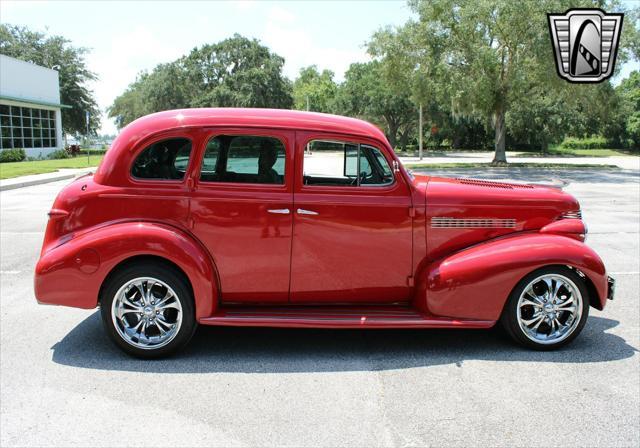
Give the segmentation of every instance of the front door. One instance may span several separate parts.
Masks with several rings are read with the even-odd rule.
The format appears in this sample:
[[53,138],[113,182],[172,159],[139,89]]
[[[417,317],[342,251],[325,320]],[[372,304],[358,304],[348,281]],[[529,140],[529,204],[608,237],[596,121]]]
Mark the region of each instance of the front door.
[[196,177],[196,186],[191,205],[191,213],[194,234],[206,245],[213,257],[218,270],[222,301],[226,303],[287,303],[289,296],[289,286],[292,226],[293,152],[294,133],[288,131],[228,129],[220,129],[211,132],[205,140],[200,174]]
[[296,182],[294,193],[293,236],[290,297],[293,303],[388,303],[408,300],[410,291],[408,278],[412,269],[412,219],[409,214],[411,203],[410,192],[403,177],[392,170],[392,157],[385,155],[386,147],[375,141],[347,139],[337,136],[297,133]]

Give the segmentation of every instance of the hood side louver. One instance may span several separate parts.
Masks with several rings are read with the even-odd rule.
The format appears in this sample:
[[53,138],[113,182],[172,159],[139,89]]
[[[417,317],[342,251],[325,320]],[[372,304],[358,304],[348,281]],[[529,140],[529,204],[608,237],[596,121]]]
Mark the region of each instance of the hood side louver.
[[520,188],[531,189],[535,187],[525,184],[508,183],[502,182],[497,182],[485,180],[464,178],[457,178],[456,180],[460,183],[465,184],[483,187],[497,188],[508,189]]

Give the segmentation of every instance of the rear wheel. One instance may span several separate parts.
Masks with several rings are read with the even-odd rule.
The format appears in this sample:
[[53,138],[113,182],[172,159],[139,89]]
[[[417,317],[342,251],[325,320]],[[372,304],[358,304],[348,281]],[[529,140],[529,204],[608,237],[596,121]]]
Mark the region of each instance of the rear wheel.
[[511,294],[501,318],[501,322],[507,333],[517,342],[524,346],[540,350],[551,350],[566,345],[576,338],[584,326],[588,317],[589,305],[588,293],[582,278],[572,270],[562,266],[553,266],[532,272],[520,281]]
[[167,356],[174,353],[188,343],[196,329],[192,295],[188,284],[183,275],[172,268],[161,263],[151,262],[142,262],[130,265],[119,271],[108,280],[104,287],[101,302],[101,312],[106,331],[113,341],[122,349],[131,355],[143,358],[155,358]]

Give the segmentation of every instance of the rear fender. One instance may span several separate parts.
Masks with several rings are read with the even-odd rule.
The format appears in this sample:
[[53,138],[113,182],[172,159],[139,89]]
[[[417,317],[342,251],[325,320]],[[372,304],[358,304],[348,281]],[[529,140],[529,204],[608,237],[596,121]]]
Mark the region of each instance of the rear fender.
[[539,268],[550,265],[564,265],[579,270],[593,285],[591,289],[598,297],[591,297],[591,304],[600,310],[604,307],[607,295],[607,276],[603,262],[593,250],[581,242],[568,237],[552,234],[528,233],[516,236],[498,239],[471,247],[429,264],[419,278],[415,306],[438,316],[487,320],[497,320],[500,316],[506,300],[519,281],[529,273]]
[[192,286],[195,302],[196,318],[208,317],[214,312],[218,301],[218,293],[217,274],[214,263],[209,254],[198,241],[185,232],[172,226],[150,222],[126,222],[96,228],[44,253],[37,264],[34,285],[36,296],[39,302],[90,309],[96,307],[101,286],[110,272],[123,261],[136,256],[156,256],[172,262],[184,272]]

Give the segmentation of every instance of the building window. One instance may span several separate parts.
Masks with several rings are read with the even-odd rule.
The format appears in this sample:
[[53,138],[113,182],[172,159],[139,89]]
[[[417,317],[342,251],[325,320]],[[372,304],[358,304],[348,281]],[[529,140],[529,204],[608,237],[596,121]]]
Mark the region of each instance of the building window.
[[56,147],[56,120],[55,111],[28,107],[13,106],[0,104],[0,149],[13,148],[49,148]]

